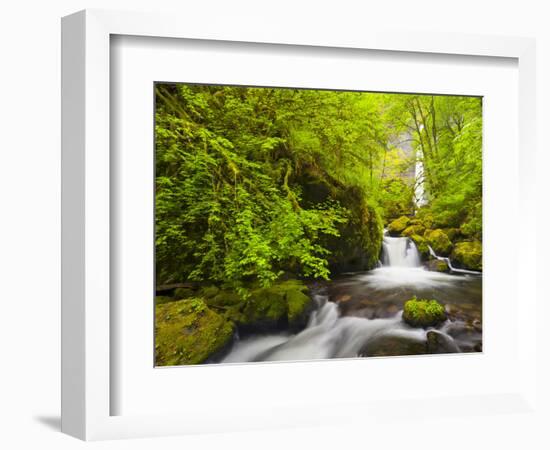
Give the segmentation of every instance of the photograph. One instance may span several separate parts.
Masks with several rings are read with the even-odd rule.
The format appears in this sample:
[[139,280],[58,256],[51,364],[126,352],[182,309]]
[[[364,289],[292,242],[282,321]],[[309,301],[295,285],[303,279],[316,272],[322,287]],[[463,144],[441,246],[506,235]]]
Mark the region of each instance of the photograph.
[[198,84],[183,82],[155,82],[154,88],[154,208],[155,224],[154,367],[319,360],[470,353],[482,353],[483,98],[479,96],[337,90],[303,88]]

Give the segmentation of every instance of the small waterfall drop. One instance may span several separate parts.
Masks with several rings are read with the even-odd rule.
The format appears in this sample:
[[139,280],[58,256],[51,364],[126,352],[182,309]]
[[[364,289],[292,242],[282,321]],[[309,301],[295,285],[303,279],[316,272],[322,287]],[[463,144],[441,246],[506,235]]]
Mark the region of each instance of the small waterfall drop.
[[384,266],[395,267],[419,267],[421,264],[420,255],[416,246],[410,238],[404,237],[394,237],[384,236],[382,247],[382,262]]

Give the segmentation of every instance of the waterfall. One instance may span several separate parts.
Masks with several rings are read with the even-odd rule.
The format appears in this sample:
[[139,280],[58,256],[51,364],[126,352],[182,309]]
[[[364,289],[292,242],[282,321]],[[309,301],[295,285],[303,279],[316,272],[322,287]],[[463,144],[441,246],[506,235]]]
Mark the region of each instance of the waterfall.
[[416,156],[414,184],[414,193],[416,209],[417,209],[427,204],[426,195],[424,185],[424,178],[423,155],[420,146],[416,151]]
[[382,262],[384,266],[395,267],[419,267],[421,264],[420,255],[413,241],[406,237],[394,237],[384,236],[382,247]]

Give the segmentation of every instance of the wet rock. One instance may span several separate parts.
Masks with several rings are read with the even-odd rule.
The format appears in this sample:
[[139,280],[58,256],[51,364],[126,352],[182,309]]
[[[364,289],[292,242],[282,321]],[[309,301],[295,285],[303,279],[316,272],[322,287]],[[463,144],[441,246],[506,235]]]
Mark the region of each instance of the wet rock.
[[427,333],[427,347],[428,353],[433,354],[455,353],[460,352],[459,348],[452,338],[445,334],[435,330],[432,330]]
[[472,323],[473,328],[477,331],[481,333],[482,331],[482,324],[480,320],[476,319],[474,319]]
[[426,354],[428,353],[425,341],[403,336],[381,335],[371,339],[365,343],[359,352],[359,356],[364,357],[387,356],[400,356]]
[[396,305],[392,304],[381,304],[375,309],[375,313],[373,317],[374,318],[389,318],[394,316],[399,312],[399,308]]
[[434,260],[427,261],[425,266],[427,270],[437,272],[449,272],[449,268],[446,262],[441,260],[433,259]]
[[351,295],[343,294],[345,295],[340,295],[335,298],[335,301],[339,303],[344,302],[346,302],[352,299]]

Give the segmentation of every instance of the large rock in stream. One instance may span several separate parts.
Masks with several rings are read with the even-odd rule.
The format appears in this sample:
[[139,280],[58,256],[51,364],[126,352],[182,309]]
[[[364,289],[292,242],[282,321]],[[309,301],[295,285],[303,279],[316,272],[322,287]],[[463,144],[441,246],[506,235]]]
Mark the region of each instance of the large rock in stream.
[[225,290],[220,290],[213,296],[206,298],[206,302],[210,307],[224,310],[226,317],[237,325],[239,332],[244,333],[268,332],[284,330],[298,331],[305,327],[310,314],[314,307],[313,302],[308,293],[308,287],[302,282],[298,280],[289,280],[276,283],[269,287],[251,289],[245,299],[233,291]]
[[447,319],[447,314],[444,306],[435,300],[417,300],[415,297],[405,302],[402,317],[407,324],[413,327],[426,328],[435,326],[443,322]]
[[389,334],[374,337],[365,343],[359,352],[359,356],[364,357],[395,356],[416,355],[428,353],[425,341],[409,337]]
[[427,342],[426,346],[428,353],[433,354],[457,353],[461,351],[458,346],[451,337],[443,333],[436,330],[430,330],[427,334]]

